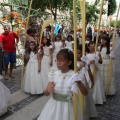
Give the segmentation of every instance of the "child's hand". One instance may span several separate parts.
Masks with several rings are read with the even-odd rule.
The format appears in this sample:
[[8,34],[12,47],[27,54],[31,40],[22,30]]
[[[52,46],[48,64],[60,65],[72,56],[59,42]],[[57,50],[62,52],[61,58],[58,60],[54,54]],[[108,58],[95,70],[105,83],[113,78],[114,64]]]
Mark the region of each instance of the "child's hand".
[[95,60],[91,60],[90,63],[90,64],[94,64],[95,62]]
[[55,83],[54,82],[50,82],[47,88],[47,90],[49,93],[53,93],[54,91]]
[[39,47],[43,47],[43,43],[42,45],[41,43]]
[[81,69],[83,67],[85,67],[85,62],[82,62],[80,65]]

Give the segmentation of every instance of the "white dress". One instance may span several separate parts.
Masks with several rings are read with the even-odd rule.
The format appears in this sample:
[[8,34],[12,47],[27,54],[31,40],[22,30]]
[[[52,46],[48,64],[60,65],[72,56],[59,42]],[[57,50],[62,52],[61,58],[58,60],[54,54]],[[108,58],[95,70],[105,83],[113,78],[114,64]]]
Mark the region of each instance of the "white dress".
[[70,50],[73,51],[72,44],[75,42],[73,41],[66,41],[68,40],[65,41],[66,47],[64,47]]
[[[92,117],[97,117],[98,115],[95,105],[92,94],[89,87],[86,77],[84,76],[83,80],[82,81],[83,85],[84,84],[88,91],[88,95],[86,96],[84,96],[84,120],[88,120]],[[79,67],[80,66],[80,62],[77,62],[77,67]],[[82,74],[82,70],[80,70],[79,73]]]
[[50,62],[50,48],[51,50],[52,46],[47,47],[49,46],[44,46],[43,49],[44,53],[43,57],[41,61],[41,74],[43,85],[43,89],[45,90],[47,86],[48,82],[48,73],[50,72],[51,68],[49,64]]
[[[105,92],[106,94],[107,85],[108,73],[109,67],[109,63],[110,59],[109,54],[106,54],[107,49],[104,47],[103,47],[101,51],[102,52],[100,52],[102,57],[103,63],[99,65],[100,72],[103,82]],[[111,77],[112,75],[111,80],[109,90],[107,94],[108,95],[115,95],[115,84],[114,69],[114,64],[113,66],[113,71]],[[98,49],[100,50],[100,46]]]
[[[95,71],[94,86],[92,91],[93,93],[93,97],[95,104],[104,104],[102,103],[106,102],[106,100],[104,90],[103,82],[101,78],[100,71],[98,67],[98,64],[95,64],[96,68]],[[89,61],[94,60],[95,60],[95,54],[90,54],[90,53],[86,55]],[[90,64],[91,71],[93,71],[93,69],[94,65],[92,64]],[[88,76],[88,80],[91,80],[89,78]]]
[[[10,98],[10,92],[8,88],[0,81],[0,116],[1,116],[5,113],[7,112],[8,103]],[[0,74],[0,79],[2,79],[2,77]]]
[[60,41],[58,42],[54,42],[55,47],[53,53],[53,65],[51,69],[51,70],[55,71],[58,70],[56,62],[56,56],[58,52],[62,49],[62,42]]
[[41,78],[41,72],[38,73],[38,61],[37,54],[35,54],[32,52],[31,51],[30,58],[26,67],[24,78],[24,86],[23,90],[28,93],[35,94],[39,94],[43,93],[43,84]]
[[[68,96],[68,101],[58,101],[53,98],[54,97],[50,98],[50,99],[46,104],[40,115],[37,120],[74,120],[73,104],[73,100],[71,100],[69,99],[73,97],[72,94],[73,92],[77,93],[78,92],[78,88],[76,83],[74,82],[73,84],[71,77],[72,79],[72,76],[74,72],[73,70],[70,70],[66,73],[61,73],[61,71],[59,71],[55,72],[52,81],[51,79],[51,83],[53,80],[55,84],[55,91],[53,92],[60,94],[68,95],[69,97]],[[78,120],[83,120],[82,117],[80,110],[79,108],[78,110]]]

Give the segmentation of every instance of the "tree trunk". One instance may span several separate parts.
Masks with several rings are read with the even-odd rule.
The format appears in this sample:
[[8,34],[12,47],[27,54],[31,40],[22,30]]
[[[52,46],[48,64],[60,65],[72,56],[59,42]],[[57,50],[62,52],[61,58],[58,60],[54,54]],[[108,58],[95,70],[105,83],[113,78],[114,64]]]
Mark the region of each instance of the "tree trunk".
[[57,19],[57,14],[55,12],[53,15],[54,17],[55,22]]
[[54,19],[56,22],[57,18],[57,8],[58,0],[56,0],[55,3],[55,10]]

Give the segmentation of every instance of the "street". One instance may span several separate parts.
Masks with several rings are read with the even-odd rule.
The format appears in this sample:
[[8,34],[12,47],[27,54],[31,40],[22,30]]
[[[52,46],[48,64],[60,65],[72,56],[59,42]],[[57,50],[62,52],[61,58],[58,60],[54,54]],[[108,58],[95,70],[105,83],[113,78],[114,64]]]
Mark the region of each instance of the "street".
[[[43,95],[33,95],[27,94],[23,92],[22,93],[21,86],[21,67],[17,67],[14,71],[14,73],[16,76],[16,78],[15,79],[11,78],[7,81],[3,80],[0,80],[10,89],[11,93],[11,96],[10,105],[8,109],[8,112],[0,118],[0,120],[36,120],[36,119],[42,110],[45,104],[48,100],[51,97],[47,97],[42,94]],[[116,95],[114,96],[107,96],[107,102],[103,105],[97,105],[98,114],[98,118],[90,119],[93,120],[120,120],[120,37],[117,36],[116,38],[115,45],[115,56],[116,56],[114,64],[115,66],[115,71],[116,89]]]

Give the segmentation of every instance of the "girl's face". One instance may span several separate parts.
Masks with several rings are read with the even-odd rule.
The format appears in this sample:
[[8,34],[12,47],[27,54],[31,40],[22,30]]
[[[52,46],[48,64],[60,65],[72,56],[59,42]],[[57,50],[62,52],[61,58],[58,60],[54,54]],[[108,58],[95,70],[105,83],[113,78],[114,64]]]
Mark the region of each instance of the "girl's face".
[[33,43],[30,43],[30,49],[33,50],[34,50],[35,46]]
[[72,39],[69,35],[68,40],[68,41],[72,41]]
[[45,44],[47,44],[47,39],[45,37],[43,40],[44,45]]
[[60,37],[56,37],[56,41],[60,41]]
[[60,31],[60,34],[62,34],[62,28]]
[[79,50],[77,50],[77,60],[79,61],[82,56],[82,52]]
[[88,37],[85,38],[87,39],[85,40],[90,41],[90,38]]
[[68,69],[69,71],[69,66],[71,63],[72,62],[67,59],[65,59],[63,55],[59,55],[61,56],[58,56],[56,61],[58,69],[62,71],[63,71]]
[[103,46],[107,44],[107,41],[103,39],[102,38],[101,43]]
[[88,47],[90,51],[94,51],[95,49],[95,44],[90,44],[90,46]]

